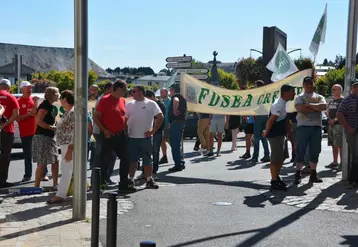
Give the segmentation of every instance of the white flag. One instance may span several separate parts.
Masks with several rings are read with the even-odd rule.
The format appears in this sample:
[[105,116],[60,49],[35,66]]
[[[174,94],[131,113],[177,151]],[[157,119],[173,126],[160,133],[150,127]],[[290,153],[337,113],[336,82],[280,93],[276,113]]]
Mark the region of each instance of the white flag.
[[280,42],[275,53],[273,57],[266,67],[268,69],[273,72],[271,79],[273,82],[281,80],[294,73],[298,71],[298,70],[294,62],[288,55]]
[[327,18],[327,4],[326,4],[324,12],[321,18],[314,35],[311,43],[309,49],[311,51],[315,58],[316,58],[317,54],[318,54],[319,48],[321,42],[324,43],[325,41],[326,32]]
[[[175,79],[178,73],[178,69],[168,80],[168,81],[164,83],[162,88],[164,88],[169,89],[171,85],[172,86],[175,82]],[[155,92],[155,96],[160,96],[160,89],[159,89]]]

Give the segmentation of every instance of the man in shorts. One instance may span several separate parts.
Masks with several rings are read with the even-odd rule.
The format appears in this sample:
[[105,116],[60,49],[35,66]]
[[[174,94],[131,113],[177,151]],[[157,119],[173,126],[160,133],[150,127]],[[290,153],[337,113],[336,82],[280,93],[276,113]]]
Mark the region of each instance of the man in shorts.
[[342,91],[344,90],[340,84],[336,84],[332,86],[331,92],[332,90],[333,99],[328,103],[327,108],[326,114],[329,120],[328,133],[328,146],[332,146],[333,158],[333,162],[325,167],[328,168],[339,168],[338,155],[340,156],[340,162],[342,162],[342,156],[343,130],[343,126],[339,122],[336,116],[340,104],[343,100]]
[[[158,189],[159,187],[155,182],[153,178],[153,165],[151,156],[153,152],[152,137],[156,132],[160,130],[164,117],[163,113],[157,103],[152,100],[147,99],[145,96],[145,90],[143,86],[138,85],[133,88],[132,92],[134,100],[126,104],[126,118],[128,126],[128,149],[130,161],[130,170],[129,175],[131,183],[133,183],[135,174],[137,167],[138,158],[142,157],[144,176],[146,179],[146,188],[154,189]],[[153,128],[153,121],[155,126]]]
[[309,145],[309,164],[311,169],[309,183],[321,183],[322,179],[318,178],[316,170],[320,152],[321,152],[322,128],[322,111],[326,110],[327,105],[324,97],[314,92],[314,80],[310,77],[304,77],[303,84],[304,92],[297,96],[295,100],[295,107],[298,113],[297,120],[297,132],[296,136],[297,140],[296,169],[295,178],[295,184],[301,184],[301,170],[304,164],[304,159],[307,148]]
[[251,158],[251,154],[250,149],[251,149],[252,137],[254,133],[254,120],[252,116],[248,116],[247,119],[247,124],[244,131],[245,131],[245,137],[246,151],[244,155],[243,155],[239,157],[243,159],[247,159]]
[[218,137],[218,141],[217,156],[220,156],[221,154],[221,149],[223,138],[223,134],[225,131],[226,117],[227,116],[218,114],[214,114],[211,116],[210,127],[210,146],[209,144],[210,151],[205,154],[204,155],[209,157],[214,156],[213,150],[214,146],[214,136],[217,132]]
[[287,128],[286,109],[286,105],[288,101],[293,101],[295,94],[294,87],[287,85],[283,85],[280,90],[281,94],[280,98],[275,101],[272,105],[270,112],[270,116],[267,123],[265,131],[263,133],[263,137],[267,137],[269,141],[271,149],[271,159],[270,163],[271,181],[271,190],[286,190],[287,188],[286,184],[282,181],[279,175],[284,161],[285,137]]

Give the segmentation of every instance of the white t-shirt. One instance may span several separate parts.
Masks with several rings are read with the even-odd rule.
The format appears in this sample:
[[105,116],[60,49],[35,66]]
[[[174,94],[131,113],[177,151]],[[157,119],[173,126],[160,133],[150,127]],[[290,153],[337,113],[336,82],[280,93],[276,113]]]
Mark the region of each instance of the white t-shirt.
[[280,98],[275,101],[272,105],[271,110],[271,114],[278,116],[276,122],[278,122],[286,118],[287,113],[286,108],[286,104],[287,102],[280,97]]
[[142,101],[132,101],[126,104],[126,117],[128,120],[128,134],[130,138],[145,138],[145,132],[149,131],[153,126],[154,117],[160,113],[162,113],[157,103],[151,100],[146,99]]

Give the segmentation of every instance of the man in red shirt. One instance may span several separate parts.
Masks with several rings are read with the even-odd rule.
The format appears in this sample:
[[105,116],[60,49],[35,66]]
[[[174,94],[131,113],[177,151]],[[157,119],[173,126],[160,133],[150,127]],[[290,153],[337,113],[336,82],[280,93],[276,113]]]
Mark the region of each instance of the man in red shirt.
[[127,83],[122,80],[117,80],[113,85],[113,92],[102,97],[97,106],[94,115],[94,120],[96,124],[100,129],[102,138],[101,167],[101,186],[106,188],[106,176],[108,172],[108,165],[110,162],[112,151],[112,149],[120,160],[120,179],[119,190],[122,192],[135,192],[136,190],[133,181],[128,179],[129,167],[129,157],[127,149],[127,143],[128,141],[125,114],[126,116],[125,101],[124,97],[127,91]]
[[31,180],[32,174],[32,140],[34,135],[36,131],[36,121],[35,117],[36,113],[36,106],[34,100],[31,96],[32,91],[32,87],[31,83],[27,81],[23,81],[20,85],[20,88],[23,94],[18,100],[19,106],[20,107],[19,114],[17,120],[24,153],[25,171],[24,178],[23,176],[22,182],[25,182]]
[[4,106],[5,110],[1,119],[0,124],[1,128],[1,132],[0,158],[0,188],[10,187],[14,185],[7,182],[8,177],[8,173],[10,161],[11,152],[14,139],[14,121],[17,117],[19,113],[19,107],[17,99],[9,93],[11,84],[9,80],[3,78],[0,82],[0,105]]

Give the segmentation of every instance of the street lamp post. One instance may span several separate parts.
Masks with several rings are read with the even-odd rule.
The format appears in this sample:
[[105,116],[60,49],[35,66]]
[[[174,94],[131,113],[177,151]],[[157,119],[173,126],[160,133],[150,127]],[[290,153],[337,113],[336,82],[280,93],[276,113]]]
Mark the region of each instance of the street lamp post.
[[74,32],[75,72],[75,122],[74,155],[73,154],[74,162],[74,179],[73,202],[73,219],[78,220],[83,220],[86,216],[86,181],[87,151],[88,132],[87,115],[88,73],[88,0],[74,0]]
[[[344,97],[348,96],[350,93],[350,89],[351,81],[355,78],[356,68],[356,61],[357,39],[357,34],[358,12],[358,0],[349,0],[348,13],[347,38],[346,57],[346,61],[344,91]],[[347,181],[348,177],[348,169],[349,165],[348,152],[348,146],[346,140],[345,135],[343,135],[343,148],[342,146],[343,151],[342,170],[342,179]]]

